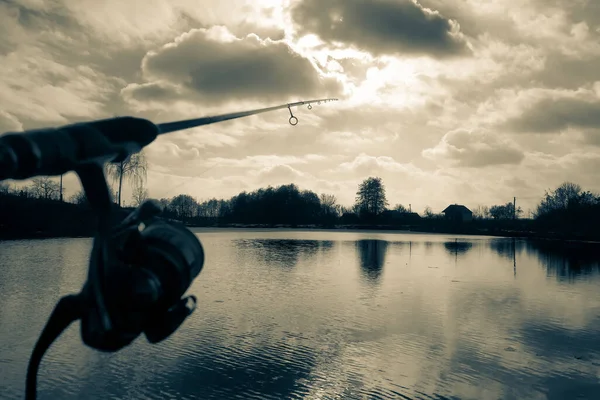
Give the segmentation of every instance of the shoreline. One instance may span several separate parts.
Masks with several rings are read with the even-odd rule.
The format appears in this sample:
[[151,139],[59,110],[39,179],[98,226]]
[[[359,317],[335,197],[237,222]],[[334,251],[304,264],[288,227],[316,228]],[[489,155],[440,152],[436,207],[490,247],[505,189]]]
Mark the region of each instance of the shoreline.
[[594,238],[583,236],[566,235],[553,232],[545,232],[525,231],[498,229],[484,229],[470,228],[466,227],[462,229],[458,227],[447,229],[442,228],[430,229],[416,226],[410,227],[401,227],[390,225],[337,225],[333,226],[305,225],[299,225],[295,226],[287,225],[249,224],[226,224],[204,225],[191,225],[185,225],[189,228],[235,229],[240,229],[297,230],[333,231],[337,230],[358,231],[390,231],[390,233],[444,234],[449,235],[486,236],[502,238],[511,238],[541,240],[555,240],[568,242],[572,241],[594,243],[600,244],[600,238]]
[[[233,229],[251,230],[255,229],[278,230],[342,231],[387,231],[393,233],[439,234],[452,235],[485,236],[503,238],[527,239],[536,240],[548,240],[565,242],[600,243],[600,237],[591,237],[583,235],[573,235],[551,232],[524,231],[503,229],[484,229],[466,226],[446,227],[437,227],[401,226],[369,224],[336,225],[328,226],[310,224],[306,225],[290,225],[280,224],[276,225],[264,224],[245,224],[230,223],[226,224],[212,224],[208,225],[186,224],[186,228]],[[60,239],[93,238],[93,235],[70,234],[38,231],[26,234],[16,235],[11,235],[7,232],[0,233],[0,242],[6,241]]]

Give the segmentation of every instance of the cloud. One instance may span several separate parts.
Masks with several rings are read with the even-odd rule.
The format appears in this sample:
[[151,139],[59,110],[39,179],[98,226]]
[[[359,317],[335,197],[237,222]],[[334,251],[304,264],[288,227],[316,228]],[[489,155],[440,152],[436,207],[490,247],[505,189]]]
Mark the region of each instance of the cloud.
[[328,159],[324,156],[313,154],[308,154],[302,157],[292,156],[266,155],[247,156],[241,159],[212,158],[207,160],[208,163],[216,163],[222,167],[249,168],[261,167],[272,168],[283,165],[300,164],[305,164]]
[[266,167],[260,170],[256,175],[256,179],[258,183],[265,184],[280,184],[285,183],[294,182],[301,178],[302,178],[306,175],[290,166],[291,165],[281,164],[282,165],[277,165]]
[[0,64],[0,103],[5,111],[10,113],[21,119],[39,121],[45,123],[66,123],[76,119],[99,118],[104,116],[104,107],[110,93],[115,89],[119,82],[97,72],[86,66],[70,67],[57,62],[48,54],[36,48],[28,48],[2,57]]
[[468,53],[468,47],[457,23],[446,18],[437,12],[423,7],[415,0],[401,0],[397,1],[385,0],[368,1],[362,0],[333,0],[329,1],[311,0],[301,0],[292,10],[292,16],[301,34],[315,33],[323,40],[331,44],[340,42],[369,52],[374,55],[429,55],[440,57],[463,55]]
[[192,28],[207,27],[215,25],[228,25],[234,33],[244,35],[250,33],[257,33],[262,37],[281,38],[283,29],[280,16],[282,6],[274,4],[269,0],[206,0],[200,5],[197,0],[104,0],[100,2],[93,0],[50,0],[58,3],[57,8],[66,9],[89,32],[111,46],[127,47],[136,45],[140,43],[158,45]]
[[122,90],[125,98],[139,101],[149,101],[183,99],[203,103],[220,104],[237,100],[280,101],[284,99],[313,96],[327,97],[339,95],[342,89],[341,85],[336,79],[325,76],[318,71],[310,60],[293,51],[286,42],[268,39],[264,40],[253,34],[240,38],[233,35],[226,27],[216,26],[209,29],[194,29],[178,37],[174,41],[148,53],[144,58],[142,64],[142,74],[148,82],[143,84],[133,84]]
[[564,130],[568,128],[593,128],[600,129],[600,98],[594,101],[571,97],[565,97],[561,98],[548,98],[539,100],[523,111],[521,115],[508,120],[504,125],[507,129],[518,132],[539,133],[556,133]]
[[0,134],[7,132],[14,132],[23,130],[23,126],[17,118],[3,110],[0,110]]
[[396,161],[391,157],[385,156],[371,156],[363,152],[351,161],[340,164],[336,170],[338,171],[349,172],[347,171],[358,173],[363,175],[375,173],[383,171],[398,173],[403,173],[413,175],[417,175],[422,172],[412,164],[403,164]]
[[4,111],[19,119],[24,128],[28,129],[55,124],[66,123],[88,118],[103,117],[110,97],[124,83],[120,79],[106,75],[89,64],[88,51],[93,43],[80,26],[64,9],[56,6],[55,2],[29,2],[0,2],[0,35],[3,39],[0,45],[0,103]]
[[426,149],[421,154],[427,158],[440,161],[450,161],[454,166],[475,168],[479,167],[505,165],[508,164],[519,164],[524,158],[524,153],[511,143],[498,137],[497,134],[483,133],[476,133],[462,129],[447,132],[435,147]]

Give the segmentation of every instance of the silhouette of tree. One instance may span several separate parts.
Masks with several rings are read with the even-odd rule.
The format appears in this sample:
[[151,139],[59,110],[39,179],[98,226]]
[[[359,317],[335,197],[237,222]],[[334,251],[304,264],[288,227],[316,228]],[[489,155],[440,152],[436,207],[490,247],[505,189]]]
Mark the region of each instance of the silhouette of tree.
[[522,212],[521,207],[517,207],[515,214],[513,202],[509,202],[504,205],[496,205],[492,206],[489,210],[490,215],[495,219],[512,219],[514,213],[517,219]]
[[194,198],[189,195],[185,194],[180,195],[176,196],[170,201],[168,208],[175,213],[176,217],[180,219],[189,219],[195,217],[198,209],[198,204]]
[[535,214],[536,218],[550,213],[554,211],[563,210],[573,207],[597,204],[599,198],[590,192],[584,192],[580,185],[569,182],[565,182],[553,191],[546,191],[544,197],[538,206]]
[[378,177],[369,177],[362,182],[359,186],[359,190],[356,194],[356,201],[355,205],[357,210],[360,214],[374,215],[375,216],[383,212],[388,204],[389,204],[386,198],[385,188],[382,182],[382,179]]
[[139,152],[131,155],[121,162],[115,163],[107,163],[106,167],[107,175],[117,181],[118,181],[117,204],[121,207],[121,199],[123,180],[130,180],[134,191],[136,186],[144,183],[147,175],[147,163],[145,155],[142,150]]
[[162,198],[157,200],[161,207],[165,210],[169,207],[170,203],[170,200],[165,198]]
[[59,183],[55,182],[48,177],[37,177],[32,180],[32,184],[29,188],[31,192],[35,197],[45,199],[53,199],[55,200],[60,198],[59,192],[60,188]]
[[430,219],[435,217],[435,215],[432,210],[431,207],[427,206],[426,206],[423,213],[425,218],[429,218]]
[[401,204],[397,204],[394,208],[395,211],[402,213],[408,213],[409,211],[409,209],[408,208]]
[[[79,205],[88,205],[88,202],[87,197],[83,189],[82,189],[77,192],[71,196],[69,198],[69,202],[72,203]],[[108,186],[108,190],[110,194],[111,198],[113,204],[116,204],[116,196],[114,190],[109,187]]]
[[[318,195],[310,190],[301,190],[294,184],[263,188],[250,192],[243,192],[227,200],[213,198],[199,203],[190,195],[179,195],[169,199],[165,198],[158,200],[164,209],[163,216],[194,224],[234,223],[274,225],[283,224],[295,226],[319,224],[323,226],[348,225],[368,225],[393,226],[408,225],[412,227],[420,226],[426,231],[443,232],[450,229],[440,214],[434,214],[428,206],[423,213],[428,219],[422,219],[414,214],[401,214],[385,209],[387,203],[381,179],[371,177],[362,182],[357,193],[357,202],[350,208],[339,205],[335,196],[328,194]],[[72,204],[57,201],[61,186],[47,177],[39,177],[28,187],[10,188],[5,181],[0,183],[0,237],[16,238],[31,235],[55,235],[87,234],[94,229],[92,214],[83,190],[68,199]],[[533,221],[509,221],[513,215],[513,202],[489,208],[480,206],[475,211],[476,216],[493,215],[494,221],[477,221],[471,228],[475,233],[484,232],[500,234],[507,230],[549,237],[600,240],[597,228],[600,224],[600,202],[598,197],[590,192],[583,191],[578,185],[568,183],[547,194],[541,204],[548,211]],[[113,201],[117,198],[110,187]],[[396,206],[396,210],[407,210],[401,206]],[[135,185],[134,194],[140,186]]]
[[490,219],[491,217],[490,208],[487,206],[478,205],[473,211],[473,218],[481,220],[482,219]]
[[329,194],[321,194],[319,198],[322,210],[323,216],[328,219],[334,217],[339,217],[342,213],[342,207],[337,203],[337,199],[335,195]]
[[335,208],[337,204],[337,200],[335,195],[329,194],[321,194],[320,197],[321,204],[324,208],[331,209]]
[[148,197],[148,192],[146,188],[144,187],[143,182],[137,182],[135,185],[132,196],[133,204],[136,207],[140,206]]
[[76,193],[69,198],[70,202],[79,205],[83,205],[87,204],[87,198],[83,190],[81,190]]
[[229,210],[229,201],[220,199],[213,198],[203,202],[198,205],[197,212],[197,217],[210,218],[217,218],[221,217],[226,214]]

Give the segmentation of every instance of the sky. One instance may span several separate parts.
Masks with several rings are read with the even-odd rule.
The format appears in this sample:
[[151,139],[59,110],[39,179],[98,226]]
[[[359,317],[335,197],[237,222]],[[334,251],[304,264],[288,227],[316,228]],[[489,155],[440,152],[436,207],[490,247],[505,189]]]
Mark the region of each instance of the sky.
[[[596,171],[600,169],[600,2],[593,0],[292,0],[279,1],[259,0],[0,0],[0,132],[58,126],[82,121],[128,115],[149,119],[157,123],[277,105],[301,100],[330,97],[340,99],[336,102],[292,109],[299,125],[291,126],[287,109],[165,135],[144,149],[148,159],[147,189],[153,199],[188,194],[200,201],[215,197],[223,198],[262,187],[293,183],[304,189],[336,195],[340,204],[353,204],[359,182],[370,176],[382,177],[390,205],[403,204],[420,213],[428,205],[436,212],[455,202],[471,208],[514,201],[527,212],[539,202],[544,193],[569,180],[588,190],[600,192]],[[64,177],[67,196],[81,189],[76,175]],[[130,202],[131,188],[126,184],[123,199]]]

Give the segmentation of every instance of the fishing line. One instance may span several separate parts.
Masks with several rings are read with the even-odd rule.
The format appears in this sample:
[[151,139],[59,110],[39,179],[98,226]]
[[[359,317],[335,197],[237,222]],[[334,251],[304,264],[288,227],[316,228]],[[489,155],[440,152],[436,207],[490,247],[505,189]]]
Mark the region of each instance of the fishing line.
[[[258,114],[286,108],[290,111],[290,117],[288,121],[292,126],[296,126],[299,122],[297,117],[293,115],[291,108],[307,104],[307,108],[311,111],[313,107],[311,103],[321,104],[321,102],[325,103],[339,100],[335,98],[328,98],[326,99],[320,99],[301,101],[265,108],[239,112],[224,114],[216,116],[198,118],[168,123],[158,124],[160,130],[160,134],[201,126],[223,121],[236,119]],[[165,192],[166,197],[175,190],[190,182],[187,180],[183,181]],[[269,133],[266,133],[254,140],[244,146],[245,148],[256,143],[266,137]],[[216,163],[200,172],[195,177],[201,176],[205,173],[219,165],[217,161]]]

